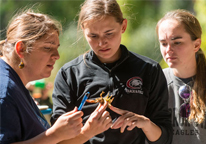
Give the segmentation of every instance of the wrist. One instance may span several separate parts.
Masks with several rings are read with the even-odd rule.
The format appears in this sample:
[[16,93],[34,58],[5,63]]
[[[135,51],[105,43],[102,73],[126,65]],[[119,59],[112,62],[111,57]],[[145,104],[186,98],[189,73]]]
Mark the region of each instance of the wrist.
[[52,127],[50,128],[47,130],[46,129],[45,135],[47,138],[48,136],[51,142],[52,140],[52,143],[56,143],[55,144],[63,140],[57,135],[58,134],[54,131],[56,130]]
[[85,138],[86,139],[88,140],[92,138],[94,135],[90,134],[89,130],[83,127],[80,133],[81,133],[81,136],[82,134]]
[[146,132],[150,131],[152,126],[152,123],[150,119],[149,118],[145,118],[144,122],[145,121],[144,127],[143,125],[142,129],[145,133]]

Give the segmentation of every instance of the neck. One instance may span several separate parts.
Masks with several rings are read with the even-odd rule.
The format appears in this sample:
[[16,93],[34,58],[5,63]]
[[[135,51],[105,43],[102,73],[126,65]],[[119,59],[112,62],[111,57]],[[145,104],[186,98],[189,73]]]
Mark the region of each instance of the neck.
[[197,67],[195,55],[189,59],[188,58],[186,62],[186,60],[182,62],[179,62],[181,63],[172,68],[173,70],[174,75],[180,78],[188,78],[193,76],[196,75],[196,67]]
[[16,66],[15,64],[11,62],[11,59],[7,59],[7,58],[3,56],[4,57],[1,57],[7,64],[11,66],[16,73],[17,73],[21,80],[24,85],[25,86],[28,82],[26,78],[25,76],[24,78],[23,69],[20,69],[17,64]]
[[117,51],[111,58],[107,59],[102,59],[102,58],[98,56],[99,60],[103,63],[113,63],[118,60],[121,56],[121,49],[120,47]]
[[180,78],[188,78],[194,76],[196,73],[196,64],[194,67],[188,68],[176,69],[178,68],[172,68],[173,70],[174,75]]

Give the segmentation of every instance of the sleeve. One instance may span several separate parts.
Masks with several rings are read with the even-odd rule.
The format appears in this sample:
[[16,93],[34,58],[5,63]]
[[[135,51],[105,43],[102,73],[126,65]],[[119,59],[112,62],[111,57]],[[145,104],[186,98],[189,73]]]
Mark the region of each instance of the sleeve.
[[60,116],[65,113],[70,111],[75,107],[74,103],[75,99],[72,97],[70,97],[76,95],[73,92],[71,82],[70,82],[72,78],[67,76],[71,76],[71,74],[66,74],[63,68],[61,68],[57,74],[56,78],[55,78],[53,94],[52,93],[53,107],[53,113],[50,121],[52,126],[58,118]]
[[166,79],[162,70],[159,64],[157,64],[156,68],[154,68],[150,75],[151,84],[151,88],[149,94],[149,100],[147,108],[147,114],[146,116],[153,122],[160,127],[162,131],[162,135],[161,136],[157,141],[153,142],[151,142],[147,141],[152,144],[170,144],[172,140],[173,132],[171,121],[171,113],[168,108],[168,91]]
[[9,99],[8,100],[8,96],[4,98],[0,98],[0,143],[4,144],[8,144],[19,141],[22,136],[21,126],[21,122],[19,117],[16,105]]

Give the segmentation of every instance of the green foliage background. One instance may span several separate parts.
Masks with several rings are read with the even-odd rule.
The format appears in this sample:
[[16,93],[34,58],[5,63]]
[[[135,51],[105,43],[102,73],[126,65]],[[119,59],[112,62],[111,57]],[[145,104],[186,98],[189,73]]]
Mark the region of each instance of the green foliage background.
[[[167,66],[163,60],[159,50],[159,46],[155,30],[156,24],[159,19],[168,11],[175,9],[186,9],[195,13],[200,21],[203,31],[202,43],[202,47],[205,51],[206,47],[206,0],[141,0],[117,0],[121,7],[125,18],[129,19],[128,20],[128,27],[126,31],[123,35],[122,44],[124,44],[132,51],[151,58],[159,62],[163,68]],[[0,27],[1,33],[0,38],[1,40],[6,38],[5,34],[5,30],[7,25],[9,21],[16,12],[20,9],[27,7],[37,7],[40,12],[46,13],[52,16],[61,22],[63,26],[63,32],[60,36],[60,43],[61,45],[59,49],[60,59],[56,62],[55,67],[50,78],[46,79],[48,81],[54,81],[57,72],[63,64],[73,59],[79,55],[89,50],[89,47],[81,32],[77,30],[78,13],[80,9],[80,5],[85,1],[83,0],[0,0]]]
[[196,13],[196,15],[198,19],[199,20],[202,27],[202,33],[203,31],[202,38],[202,42],[201,47],[204,52],[206,52],[206,0],[202,1],[197,1],[194,6]]

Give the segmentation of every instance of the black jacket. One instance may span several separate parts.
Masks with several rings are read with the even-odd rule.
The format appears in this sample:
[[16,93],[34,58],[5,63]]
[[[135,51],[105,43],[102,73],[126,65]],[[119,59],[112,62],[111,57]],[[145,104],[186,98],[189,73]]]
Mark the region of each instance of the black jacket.
[[[79,106],[83,97],[86,92],[90,92],[90,99],[99,97],[101,92],[104,91],[105,95],[109,92],[114,95],[114,99],[112,105],[121,109],[127,110],[147,117],[162,129],[162,135],[158,141],[152,143],[159,144],[163,144],[170,143],[172,138],[172,130],[170,113],[168,110],[168,92],[166,80],[161,68],[158,63],[146,57],[128,51],[124,45],[120,46],[122,54],[120,59],[116,62],[112,64],[102,64],[92,50],[84,56],[82,55],[64,65],[59,71],[55,80],[53,96],[53,114],[51,120],[52,125],[60,115],[72,110],[75,106]],[[142,130],[138,128],[134,128],[131,132],[126,130],[121,134],[119,129],[110,129],[90,139],[86,144],[99,144],[97,143],[106,144],[144,144],[146,138]],[[89,116],[95,109],[97,104],[86,103],[82,110],[84,113],[83,120],[86,121]],[[119,115],[108,109],[114,122]]]

